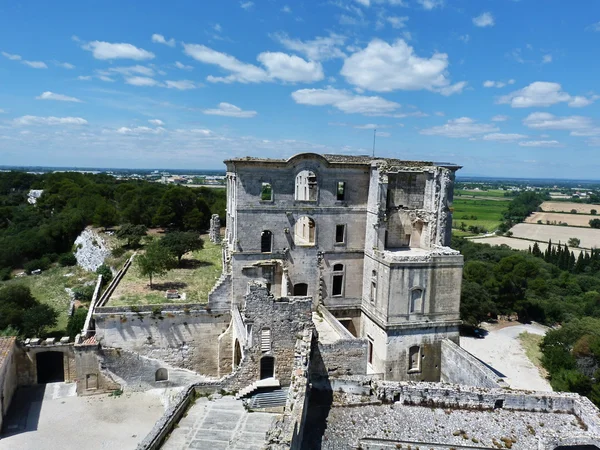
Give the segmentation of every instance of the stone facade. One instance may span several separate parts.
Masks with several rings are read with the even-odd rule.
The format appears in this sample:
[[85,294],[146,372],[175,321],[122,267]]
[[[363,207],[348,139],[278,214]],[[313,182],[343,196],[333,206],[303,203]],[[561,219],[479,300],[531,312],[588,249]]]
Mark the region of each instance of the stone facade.
[[17,385],[16,347],[15,341],[15,337],[0,337],[0,431],[2,428],[3,419],[7,412]]
[[219,216],[216,214],[212,214],[210,221],[209,238],[212,242],[217,244],[221,242],[221,236],[220,232],[221,224]]
[[227,227],[224,245],[224,271],[231,278],[230,303],[234,309],[242,303],[249,281],[262,281],[276,297],[309,296],[313,298],[314,306],[323,305],[357,337],[367,341],[366,354],[369,372],[382,374],[385,379],[440,381],[441,341],[448,338],[458,343],[459,308],[463,261],[459,253],[449,248],[451,225],[451,209],[454,175],[459,166],[373,158],[305,153],[286,160],[243,158],[227,160]]

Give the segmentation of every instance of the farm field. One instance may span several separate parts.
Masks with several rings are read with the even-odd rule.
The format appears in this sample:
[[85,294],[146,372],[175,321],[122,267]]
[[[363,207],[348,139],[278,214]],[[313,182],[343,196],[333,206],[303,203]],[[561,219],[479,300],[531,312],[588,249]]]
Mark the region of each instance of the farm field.
[[540,207],[542,211],[547,212],[564,212],[569,213],[573,208],[580,214],[590,214],[592,209],[594,209],[600,212],[600,205],[588,204],[569,202],[556,202],[548,201],[543,203]]
[[[527,250],[534,245],[536,241],[502,236],[495,236],[491,237],[477,237],[469,238],[472,242],[494,246],[506,245],[513,249],[520,250]],[[539,242],[537,243],[541,251],[545,251],[548,247],[547,243]],[[583,251],[580,249],[570,248],[576,257]],[[553,248],[557,248],[557,244],[553,244]]]
[[[222,269],[221,262],[221,245],[214,244],[208,239],[208,235],[203,235],[204,249],[188,253],[183,257],[180,268],[171,269],[164,277],[153,277],[153,289],[149,288],[149,279],[140,275],[134,260],[132,265],[108,301],[107,306],[140,305],[151,304],[182,303],[206,303],[208,299],[208,294],[221,274]],[[164,297],[166,289],[176,289],[181,293],[186,293],[186,299],[169,300]]]
[[525,219],[525,223],[529,223],[536,224],[540,219],[544,225],[547,221],[559,223],[560,222],[566,223],[570,226],[579,227],[589,227],[589,221],[595,218],[599,218],[598,216],[581,214],[558,213],[550,212],[535,212]]
[[511,198],[493,200],[475,199],[455,198],[453,205],[453,228],[458,229],[463,221],[467,228],[472,225],[483,227],[492,233],[499,225],[502,221],[502,214],[506,209]]
[[581,240],[580,247],[589,249],[600,246],[600,229],[567,227],[563,226],[543,225],[524,223],[519,223],[510,230],[515,238],[522,238],[545,243],[550,239],[555,243],[566,243],[569,238],[575,237]]
[[455,192],[455,197],[467,197],[471,198],[486,197],[500,198],[504,198],[505,191],[501,190],[488,190],[484,191],[480,190],[474,190],[456,189]]

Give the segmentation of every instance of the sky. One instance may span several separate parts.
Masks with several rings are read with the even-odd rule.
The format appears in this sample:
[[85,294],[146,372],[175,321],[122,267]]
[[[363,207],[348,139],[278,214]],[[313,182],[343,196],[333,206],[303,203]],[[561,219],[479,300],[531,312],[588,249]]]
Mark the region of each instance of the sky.
[[593,0],[566,2],[562,0],[315,0],[169,1],[148,0],[26,1],[0,2],[0,165],[26,165],[133,168],[224,169],[223,159],[245,156],[284,158],[303,152],[371,155],[375,133],[375,156],[455,163],[464,167],[458,175],[599,179],[600,155],[600,2]]

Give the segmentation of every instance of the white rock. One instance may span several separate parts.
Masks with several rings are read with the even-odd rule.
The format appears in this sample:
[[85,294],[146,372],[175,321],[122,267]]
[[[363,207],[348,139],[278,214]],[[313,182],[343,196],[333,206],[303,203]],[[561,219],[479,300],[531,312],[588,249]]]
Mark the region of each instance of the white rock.
[[88,228],[83,231],[77,238],[75,241],[76,250],[75,255],[79,266],[88,271],[94,271],[104,263],[105,258],[109,256],[111,252],[103,238],[96,232]]

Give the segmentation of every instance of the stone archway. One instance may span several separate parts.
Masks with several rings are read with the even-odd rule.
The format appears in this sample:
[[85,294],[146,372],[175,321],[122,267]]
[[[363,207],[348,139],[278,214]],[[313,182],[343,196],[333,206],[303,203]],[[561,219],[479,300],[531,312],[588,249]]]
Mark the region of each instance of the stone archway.
[[56,382],[65,382],[64,363],[64,352],[49,351],[47,352],[41,352],[36,354],[37,380],[37,384],[42,384]]

